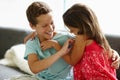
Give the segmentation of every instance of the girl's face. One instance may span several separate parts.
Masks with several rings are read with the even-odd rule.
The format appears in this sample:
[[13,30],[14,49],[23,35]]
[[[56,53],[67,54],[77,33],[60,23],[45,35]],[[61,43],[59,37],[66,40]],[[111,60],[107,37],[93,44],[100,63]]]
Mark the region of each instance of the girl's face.
[[49,14],[45,14],[38,16],[40,17],[37,17],[38,24],[37,24],[31,28],[35,29],[33,30],[36,30],[38,36],[40,40],[41,41],[48,40],[52,38],[53,37],[54,29],[54,25],[51,13],[47,13]]
[[75,27],[68,26],[68,27],[70,31],[70,33],[72,33],[76,35],[78,35],[79,29],[77,28],[73,28]]

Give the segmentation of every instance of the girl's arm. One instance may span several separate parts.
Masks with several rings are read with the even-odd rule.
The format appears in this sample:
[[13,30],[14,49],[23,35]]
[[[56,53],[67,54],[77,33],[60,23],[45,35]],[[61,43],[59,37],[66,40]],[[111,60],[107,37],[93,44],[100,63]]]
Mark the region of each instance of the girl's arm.
[[[70,53],[63,56],[64,60],[68,63],[72,65],[74,65],[82,58],[84,51],[84,47],[85,49],[86,42],[83,36],[79,35],[80,36],[76,36],[74,44]],[[63,48],[67,50],[69,48],[65,47],[66,45],[69,46],[69,44],[70,40],[69,39],[63,47]]]
[[[74,65],[80,60],[82,56],[84,51],[85,45],[90,45],[88,44],[92,41],[87,40],[89,41],[84,42],[84,39],[81,39],[80,36],[77,36],[75,42],[75,44],[74,44],[70,54],[64,55],[63,57],[66,62],[72,65]],[[111,66],[115,68],[115,69],[119,69],[120,63],[120,57],[118,53],[119,52],[117,52],[114,50],[112,50],[112,54],[110,58],[112,58],[113,61]],[[69,45],[68,43],[67,45]]]

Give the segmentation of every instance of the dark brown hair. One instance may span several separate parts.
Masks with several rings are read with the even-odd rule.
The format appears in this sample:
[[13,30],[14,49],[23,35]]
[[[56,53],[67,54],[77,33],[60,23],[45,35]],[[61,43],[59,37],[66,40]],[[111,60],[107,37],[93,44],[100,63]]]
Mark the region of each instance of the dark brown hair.
[[42,2],[34,2],[27,8],[26,12],[27,18],[30,23],[34,25],[38,24],[37,23],[37,19],[36,18],[41,15],[44,14],[46,14],[52,11],[48,5],[46,3]]
[[79,30],[78,34],[84,34],[89,38],[87,39],[92,39],[94,40],[104,48],[104,49],[109,50],[110,48],[110,47],[107,40],[106,39],[104,35],[100,29],[100,28],[97,18],[95,14],[90,8],[85,5],[79,3],[74,5],[66,11],[63,15],[63,18],[65,25],[69,27],[69,26],[71,27],[78,28]]

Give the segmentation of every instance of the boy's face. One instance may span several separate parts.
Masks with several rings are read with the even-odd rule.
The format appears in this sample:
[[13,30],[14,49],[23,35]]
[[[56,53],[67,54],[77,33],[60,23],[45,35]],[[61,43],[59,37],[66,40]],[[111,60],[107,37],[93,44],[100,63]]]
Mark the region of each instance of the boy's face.
[[35,27],[34,25],[34,28],[36,31],[40,40],[41,41],[48,40],[52,38],[53,37],[54,29],[54,25],[51,13],[47,13],[49,14],[44,14],[39,16],[38,18],[37,16],[38,25],[37,23]]

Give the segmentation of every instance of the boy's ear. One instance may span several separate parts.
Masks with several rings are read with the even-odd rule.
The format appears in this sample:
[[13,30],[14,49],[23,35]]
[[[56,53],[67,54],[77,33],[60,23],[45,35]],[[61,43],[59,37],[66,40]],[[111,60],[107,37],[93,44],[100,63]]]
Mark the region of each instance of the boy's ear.
[[29,23],[30,26],[34,31],[35,27],[32,23]]

